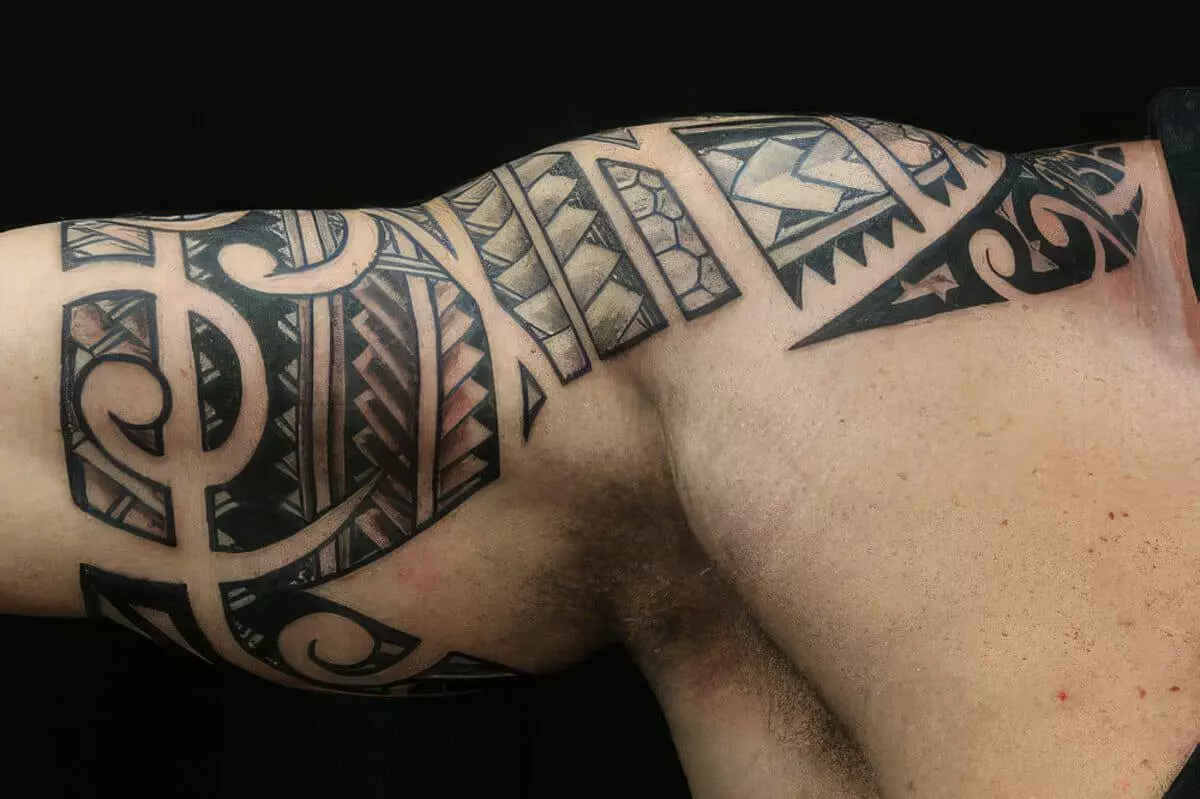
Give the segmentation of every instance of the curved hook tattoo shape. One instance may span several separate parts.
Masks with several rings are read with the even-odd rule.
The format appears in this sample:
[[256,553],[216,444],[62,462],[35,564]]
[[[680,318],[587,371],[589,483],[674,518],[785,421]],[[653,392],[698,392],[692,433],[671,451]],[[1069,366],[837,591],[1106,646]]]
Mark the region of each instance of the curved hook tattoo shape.
[[341,527],[348,522],[377,488],[382,473],[375,476],[350,496],[298,532],[281,541],[258,550],[261,557],[252,562],[271,564],[269,569],[259,568],[255,570],[244,564],[244,559],[235,554],[225,557],[226,562],[231,565],[218,572],[224,580],[250,579],[259,577],[279,563],[291,564],[313,553],[336,534]]
[[219,251],[217,260],[222,270],[233,280],[249,289],[266,294],[297,296],[325,295],[351,286],[373,265],[380,246],[380,233],[376,222],[371,216],[361,211],[342,211],[341,215],[347,224],[345,238],[340,250],[326,260],[295,271],[278,271],[279,264],[275,256],[263,248],[243,242],[228,244]]
[[73,401],[80,412],[80,421],[85,432],[93,437],[105,455],[141,474],[152,472],[157,456],[134,437],[135,431],[160,429],[171,413],[171,391],[168,381],[154,366],[131,355],[114,354],[92,360],[78,374]]

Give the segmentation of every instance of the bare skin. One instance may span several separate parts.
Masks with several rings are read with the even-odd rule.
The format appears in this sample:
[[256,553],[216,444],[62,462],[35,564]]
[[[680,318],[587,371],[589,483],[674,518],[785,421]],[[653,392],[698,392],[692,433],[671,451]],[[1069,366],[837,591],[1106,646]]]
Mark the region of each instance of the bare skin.
[[[1199,610],[1194,415],[1200,397],[1199,320],[1162,158],[1153,142],[1121,145],[1125,180],[1109,199],[1124,210],[1138,185],[1143,203],[1135,258],[1071,286],[788,349],[845,309],[807,275],[803,308],[790,298],[711,172],[664,125],[635,128],[638,150],[610,140],[566,144],[667,326],[602,360],[603,331],[579,338],[594,372],[560,385],[561,368],[496,297],[459,194],[424,206],[446,240],[395,214],[345,213],[347,252],[357,225],[391,224],[418,244],[476,305],[494,383],[498,476],[391,553],[311,589],[311,593],[423,642],[379,678],[328,670],[364,658],[363,629],[329,613],[298,616],[278,634],[285,670],[258,659],[225,621],[232,602],[216,585],[253,579],[296,560],[331,535],[319,526],[345,505],[333,500],[300,531],[254,551],[210,552],[203,491],[242,469],[258,442],[242,429],[211,450],[197,446],[195,373],[185,320],[193,288],[166,268],[173,234],[151,222],[156,265],[110,268],[119,257],[65,270],[61,226],[29,228],[0,236],[6,290],[0,300],[8,380],[3,385],[0,606],[5,612],[81,614],[80,564],[132,578],[184,584],[198,625],[218,657],[288,685],[358,690],[411,678],[454,651],[525,673],[558,669],[617,639],[629,646],[662,702],[696,796],[1160,796],[1196,742],[1200,676],[1195,625]],[[83,513],[67,492],[60,413],[64,304],[118,287],[155,293],[162,372],[172,392],[162,455],[127,454],[172,491],[174,548]],[[667,180],[741,295],[687,322],[624,194],[600,158],[652,169]],[[946,207],[908,196],[928,238],[894,241],[894,271],[956,224],[999,178],[998,155],[973,168],[947,140],[932,139],[959,159],[966,188]],[[79,394],[84,415],[153,422],[162,398],[141,367],[123,364]],[[830,121],[899,197],[904,178],[853,122]],[[249,291],[271,294],[272,271],[232,250],[221,268]],[[250,431],[267,426],[267,395],[247,371],[241,413]],[[547,396],[528,431],[518,361]],[[252,373],[253,331],[216,319]],[[309,283],[284,293],[317,295],[342,276],[298,270]],[[510,191],[517,214],[535,218],[539,194]],[[836,178],[874,192],[862,167],[843,166]],[[566,303],[577,332],[593,320]],[[213,300],[196,295],[209,319],[222,313]],[[531,222],[544,261],[556,257]],[[344,287],[368,271],[358,262]],[[523,180],[517,168],[498,182]]]

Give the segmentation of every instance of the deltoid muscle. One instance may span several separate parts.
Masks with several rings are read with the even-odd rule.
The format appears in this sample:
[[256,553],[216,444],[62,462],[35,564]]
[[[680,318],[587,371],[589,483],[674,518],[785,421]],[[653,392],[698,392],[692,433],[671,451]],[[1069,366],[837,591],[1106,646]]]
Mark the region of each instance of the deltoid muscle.
[[[285,682],[378,694],[440,693],[514,671],[422,640],[329,598],[324,587],[397,549],[500,476],[500,449],[492,361],[479,308],[452,275],[476,269],[518,331],[538,346],[550,374],[566,384],[669,325],[705,316],[742,296],[737,277],[768,264],[803,321],[802,347],[853,332],[1073,285],[1129,264],[1136,247],[1142,194],[1126,180],[1123,151],[1115,146],[1057,150],[1011,158],[912,127],[859,118],[813,117],[710,121],[616,130],[504,166],[422,208],[355,211],[265,211],[89,220],[62,224],[62,267],[75,294],[63,309],[62,422],[69,486],[76,506],[100,522],[186,556],[177,581],[152,581],[85,563],[81,580],[88,610],[204,657],[271,669]],[[697,175],[696,163],[651,162],[648,153],[672,147],[695,156],[745,229],[739,258],[722,262],[677,185]],[[523,362],[512,370],[526,440],[549,397],[531,369]],[[436,218],[462,226],[448,236]]]

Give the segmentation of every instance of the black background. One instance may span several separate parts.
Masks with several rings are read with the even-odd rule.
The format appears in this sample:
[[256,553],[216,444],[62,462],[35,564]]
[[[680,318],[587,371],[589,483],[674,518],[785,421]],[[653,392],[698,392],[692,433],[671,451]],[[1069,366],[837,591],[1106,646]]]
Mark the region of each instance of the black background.
[[[219,7],[204,4],[151,13],[96,3],[83,7],[39,6],[34,20],[7,18],[0,29],[0,228],[84,216],[251,207],[333,207],[409,203],[445,190],[497,164],[554,141],[617,125],[708,112],[844,111],[907,121],[1010,152],[1069,142],[1143,137],[1147,131],[1146,107],[1158,88],[1200,82],[1195,45],[1172,34],[1182,25],[1152,5],[1077,12],[978,4],[947,11],[924,4],[895,5],[889,14],[841,2],[820,16],[801,6],[782,18],[745,2],[702,12],[698,3],[623,11],[607,4],[575,3],[536,13],[453,4],[417,16],[413,4]],[[671,797],[688,795],[662,716],[629,659],[614,651],[569,672],[473,698],[391,703],[300,694],[162,653],[122,632],[83,622],[0,618],[0,792],[7,796],[397,796]]]

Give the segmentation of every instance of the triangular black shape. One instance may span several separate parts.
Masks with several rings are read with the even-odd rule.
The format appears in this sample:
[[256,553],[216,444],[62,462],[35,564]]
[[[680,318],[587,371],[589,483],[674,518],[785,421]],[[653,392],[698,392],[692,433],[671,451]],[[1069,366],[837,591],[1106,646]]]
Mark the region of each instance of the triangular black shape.
[[803,260],[796,260],[784,265],[776,271],[776,275],[784,289],[793,300],[798,308],[803,309],[802,298],[802,282],[804,270]]
[[[351,529],[345,539],[349,550],[348,559],[350,564],[357,564],[363,560],[376,554],[381,549],[374,541],[362,532],[352,519],[350,523]],[[380,518],[387,519],[381,513]]]
[[806,267],[815,272],[831,284],[836,284],[833,262],[833,254],[834,248],[831,243],[820,247],[811,253],[805,260]]
[[784,209],[781,214],[779,220],[779,228],[784,229],[809,220],[815,218],[826,217],[828,214],[816,211],[797,209]]
[[1123,213],[1113,216],[1113,225],[1124,240],[1127,247],[1133,248],[1137,245],[1139,226],[1139,218],[1144,200],[1140,186],[1132,201],[1128,210]]
[[958,188],[965,190],[966,184],[958,170],[953,165],[949,165],[948,170],[942,178],[947,182],[952,184]]
[[760,145],[755,144],[738,147],[721,148],[720,152],[726,153],[743,161],[747,160],[755,154],[758,150]]
[[946,206],[950,206],[949,194],[943,182],[939,179],[922,187],[926,195],[936,200]]
[[141,449],[151,455],[160,456],[164,455],[162,427],[158,424],[146,425],[133,425],[124,422],[117,417],[113,416],[115,422],[129,440]]
[[430,669],[420,676],[514,676],[519,673],[508,667],[455,651],[450,653]]
[[640,149],[640,145],[632,131],[627,127],[622,127],[596,133],[585,137],[591,139],[604,142],[616,144],[636,149]]
[[884,214],[868,223],[864,229],[865,234],[870,236],[889,248],[894,247],[894,240],[890,215]]
[[154,641],[170,649],[179,650],[175,640],[135,610],[134,606],[161,611],[167,615],[180,636],[194,652],[212,663],[216,663],[220,658],[209,642],[194,616],[185,584],[142,580],[104,571],[92,565],[80,564],[80,582],[86,615],[93,618],[103,618],[101,599],[105,600],[132,624]]
[[[866,297],[819,329],[793,345],[790,349],[798,349],[853,333],[914,320],[951,310],[1004,301],[1003,297],[997,293],[979,277],[962,250],[969,236],[964,233],[960,241],[950,245],[949,253],[945,245],[933,247],[921,254]],[[944,301],[935,294],[919,297],[897,305],[896,301],[904,292],[903,284],[915,284],[943,265],[948,266],[958,287]]]
[[866,265],[866,258],[864,250],[863,235],[861,231],[856,231],[840,236],[835,242],[835,246],[861,265]]
[[978,147],[967,142],[952,140],[952,144],[964,155],[969,159],[980,166],[987,166],[987,160]]
[[528,442],[533,423],[546,401],[545,392],[525,365],[518,361],[521,382],[523,417],[523,439]]
[[925,232],[925,227],[911,210],[907,206],[899,205],[891,212],[890,216],[894,218],[912,230],[919,233]]
[[858,189],[853,187],[846,186],[842,187],[842,197],[841,201],[844,205],[842,207],[864,196],[877,196],[880,192],[873,190]]
[[1100,237],[1105,257],[1105,271],[1109,272],[1129,264],[1129,260],[1123,251],[1106,235],[1101,234]]

